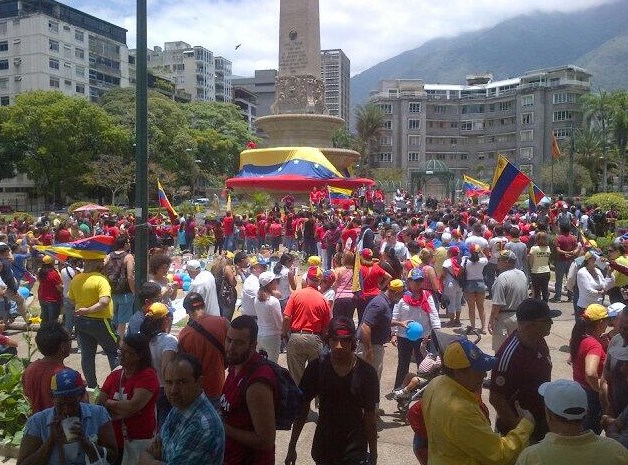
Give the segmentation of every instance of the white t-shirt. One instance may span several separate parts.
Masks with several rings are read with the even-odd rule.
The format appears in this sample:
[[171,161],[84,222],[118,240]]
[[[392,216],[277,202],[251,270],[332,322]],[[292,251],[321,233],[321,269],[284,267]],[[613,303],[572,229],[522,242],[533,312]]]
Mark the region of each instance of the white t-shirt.
[[254,311],[257,316],[258,332],[258,337],[263,337],[280,335],[282,331],[283,317],[279,301],[275,296],[270,296],[266,301],[260,302],[256,296],[254,300]]
[[465,268],[466,278],[468,280],[483,280],[483,270],[488,262],[488,260],[485,256],[481,256],[477,262],[473,262],[467,257],[463,257],[460,264],[461,268]]
[[468,236],[465,242],[468,246],[474,244],[475,244],[479,245],[482,251],[483,251],[488,248],[488,242],[484,237],[472,235]]
[[335,292],[334,290],[330,288],[323,294],[324,298],[329,302],[333,302],[335,298]]
[[258,277],[251,273],[245,280],[243,284],[241,308],[241,314],[243,315],[256,316],[254,305],[254,302],[257,296],[260,286]]
[[63,288],[63,297],[68,299],[68,294],[71,282],[74,276],[80,272],[72,267],[68,266],[64,266],[60,271],[60,275],[62,280]]
[[178,340],[174,335],[161,332],[150,341],[151,359],[152,365],[157,373],[160,387],[164,387],[164,382],[161,368],[163,353],[166,351],[178,352]]
[[217,293],[215,279],[212,273],[206,270],[203,270],[192,280],[189,291],[198,292],[202,296],[205,303],[206,311],[209,315],[220,316],[220,309],[217,297]]
[[279,274],[277,275],[279,278],[277,289],[281,294],[281,300],[287,299],[293,291],[290,286],[289,277],[290,268],[283,265],[282,264],[282,268]]
[[489,240],[488,243],[490,247],[491,256],[489,262],[496,265],[500,252],[505,249],[505,245],[508,243],[508,239],[503,236],[497,236],[499,237],[494,237]]

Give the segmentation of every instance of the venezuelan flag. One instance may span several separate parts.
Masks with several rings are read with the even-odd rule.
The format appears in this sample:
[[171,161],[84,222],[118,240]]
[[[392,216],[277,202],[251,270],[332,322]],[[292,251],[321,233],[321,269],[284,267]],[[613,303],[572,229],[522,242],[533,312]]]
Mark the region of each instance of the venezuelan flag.
[[352,192],[350,189],[346,189],[329,186],[329,193],[330,201],[331,205],[339,207],[345,209],[349,208],[353,203],[352,197],[351,196]]
[[104,259],[111,250],[114,240],[113,236],[98,235],[67,243],[61,243],[49,246],[43,246],[39,245],[35,246],[36,250],[48,255],[50,255],[59,260],[64,261],[70,257],[88,260],[93,260]]
[[535,213],[537,205],[538,205],[545,195],[543,191],[533,182],[530,182],[528,190],[529,192],[529,210]]
[[162,186],[158,179],[158,195],[160,206],[166,210],[172,223],[175,223],[177,215],[177,213],[174,209],[170,203]]
[[467,175],[463,175],[464,182],[463,187],[464,195],[468,197],[474,197],[484,195],[490,195],[490,186],[486,183],[477,180]]
[[493,179],[491,194],[487,211],[488,215],[500,222],[503,220],[512,206],[518,199],[520,194],[531,181],[527,175],[522,172],[516,167],[503,155],[499,155]]

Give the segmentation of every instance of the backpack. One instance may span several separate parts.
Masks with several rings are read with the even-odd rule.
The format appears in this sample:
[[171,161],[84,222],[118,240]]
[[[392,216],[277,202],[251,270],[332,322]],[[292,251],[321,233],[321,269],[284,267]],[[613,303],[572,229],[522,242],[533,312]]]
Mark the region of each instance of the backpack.
[[261,363],[254,365],[250,373],[252,374],[257,368],[263,365],[269,366],[273,371],[277,380],[277,389],[275,398],[279,400],[275,408],[275,425],[277,430],[290,430],[295,420],[300,413],[302,408],[303,398],[303,393],[294,381],[287,369],[266,358],[264,351],[259,353],[265,358]]
[[460,269],[457,277],[456,278],[458,285],[462,288],[463,288],[465,284],[467,279],[466,276],[466,265],[468,260],[465,256],[464,259],[463,257],[464,263]]
[[108,262],[103,269],[103,273],[107,279],[111,287],[112,294],[124,294],[130,291],[128,284],[126,265],[125,265],[124,261],[127,255],[126,252],[122,254],[118,254],[114,253],[110,254]]

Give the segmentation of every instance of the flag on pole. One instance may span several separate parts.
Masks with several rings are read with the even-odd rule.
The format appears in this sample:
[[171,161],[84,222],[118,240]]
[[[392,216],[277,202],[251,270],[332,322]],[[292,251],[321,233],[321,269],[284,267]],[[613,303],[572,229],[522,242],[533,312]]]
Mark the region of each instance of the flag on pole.
[[329,194],[330,204],[335,207],[338,207],[344,209],[349,209],[350,206],[353,205],[352,192],[350,189],[346,189],[330,186],[328,190]]
[[162,186],[159,180],[157,181],[158,187],[158,195],[160,206],[166,210],[169,216],[170,220],[173,224],[176,223],[177,213],[174,209],[170,203]]
[[560,159],[562,155],[555,135],[553,134],[552,133],[551,146],[551,152],[552,158],[556,160]]
[[515,166],[504,156],[500,154],[498,159],[493,178],[493,182],[487,212],[488,215],[501,223],[512,206],[518,199],[521,193],[530,182],[529,177]]
[[48,246],[36,245],[35,249],[58,260],[65,261],[70,257],[88,260],[95,260],[104,259],[111,250],[115,238],[113,236],[97,235],[75,241],[66,243],[60,243]]
[[544,192],[533,182],[530,182],[529,187],[529,209],[531,212],[535,212],[537,206],[540,202],[545,196]]
[[465,174],[463,177],[463,189],[465,197],[474,197],[484,195],[490,195],[490,185],[486,183],[477,180]]

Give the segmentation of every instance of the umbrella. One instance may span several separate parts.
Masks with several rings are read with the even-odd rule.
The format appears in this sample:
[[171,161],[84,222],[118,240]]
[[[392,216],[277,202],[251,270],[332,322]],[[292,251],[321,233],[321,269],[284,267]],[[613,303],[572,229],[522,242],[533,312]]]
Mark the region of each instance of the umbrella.
[[101,212],[105,212],[109,211],[109,208],[100,205],[94,204],[88,204],[86,205],[75,209],[74,212],[89,212],[94,211]]

